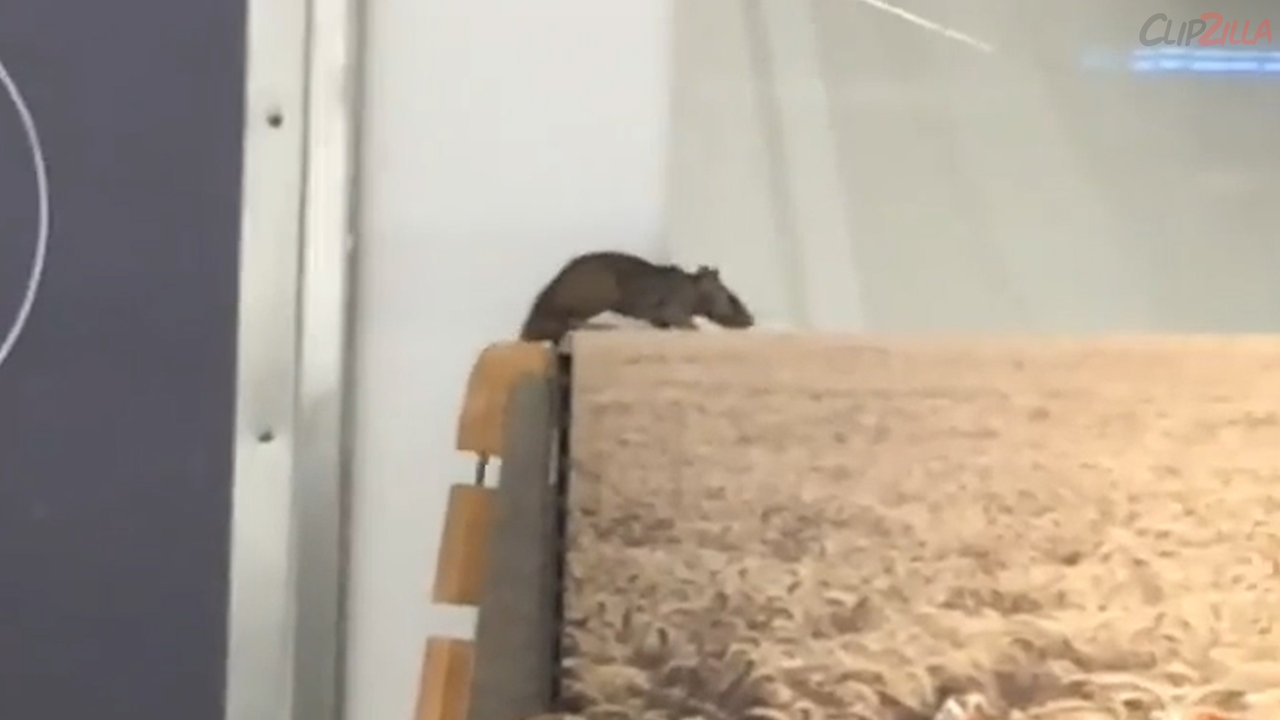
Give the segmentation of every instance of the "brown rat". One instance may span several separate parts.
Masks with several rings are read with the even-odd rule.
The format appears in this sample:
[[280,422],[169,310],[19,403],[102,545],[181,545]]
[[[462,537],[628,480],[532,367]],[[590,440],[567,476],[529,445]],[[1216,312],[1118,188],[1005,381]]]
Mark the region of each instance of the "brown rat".
[[538,294],[521,331],[520,338],[526,341],[559,341],[570,331],[583,325],[589,319],[606,311],[647,322],[658,328],[696,329],[693,318],[699,316],[728,328],[746,328],[754,325],[754,317],[744,303],[724,285],[716,268],[702,266],[690,273],[676,265],[656,264],[635,255],[612,250],[584,254],[571,259]]

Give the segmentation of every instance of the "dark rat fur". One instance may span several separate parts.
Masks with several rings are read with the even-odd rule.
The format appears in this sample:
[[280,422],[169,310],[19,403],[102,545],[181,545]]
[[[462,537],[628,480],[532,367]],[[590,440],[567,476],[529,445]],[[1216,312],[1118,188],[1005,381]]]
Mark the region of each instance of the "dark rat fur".
[[717,269],[705,265],[690,273],[675,265],[660,265],[628,253],[605,251],[581,255],[570,260],[537,296],[521,331],[520,338],[526,341],[558,341],[591,318],[606,311],[647,322],[655,327],[691,329],[696,327],[692,319],[697,315],[725,327],[746,328],[754,325],[754,317],[744,303],[723,284]]

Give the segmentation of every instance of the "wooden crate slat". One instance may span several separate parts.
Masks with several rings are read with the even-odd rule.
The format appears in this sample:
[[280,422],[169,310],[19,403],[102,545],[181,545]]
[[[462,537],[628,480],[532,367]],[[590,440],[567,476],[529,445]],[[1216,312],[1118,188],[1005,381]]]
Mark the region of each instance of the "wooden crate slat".
[[443,535],[438,557],[432,595],[433,602],[460,605],[479,605],[483,594],[492,534],[495,502],[493,489],[472,485],[454,485],[450,491]]
[[422,667],[414,720],[465,720],[468,713],[472,670],[474,661],[472,643],[464,640],[443,638],[432,638],[427,641]]

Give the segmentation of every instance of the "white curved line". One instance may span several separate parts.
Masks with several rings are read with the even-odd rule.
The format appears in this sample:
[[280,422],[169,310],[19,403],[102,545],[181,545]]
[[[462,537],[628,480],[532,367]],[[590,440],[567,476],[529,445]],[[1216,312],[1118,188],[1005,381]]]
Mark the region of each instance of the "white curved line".
[[0,82],[7,91],[17,111],[25,132],[32,155],[37,187],[38,221],[35,252],[23,299],[12,326],[0,343],[0,368],[5,363],[23,332],[33,306],[38,295],[43,275],[48,245],[50,221],[50,203],[47,173],[43,151],[33,117],[7,67],[0,59]]

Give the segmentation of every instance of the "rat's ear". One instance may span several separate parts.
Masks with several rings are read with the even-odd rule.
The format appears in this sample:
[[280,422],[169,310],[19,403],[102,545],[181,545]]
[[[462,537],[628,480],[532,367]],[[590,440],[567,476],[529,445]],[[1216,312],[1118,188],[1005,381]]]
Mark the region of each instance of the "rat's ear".
[[712,279],[718,278],[718,269],[714,267],[704,265],[700,265],[697,269],[696,274],[701,277]]

